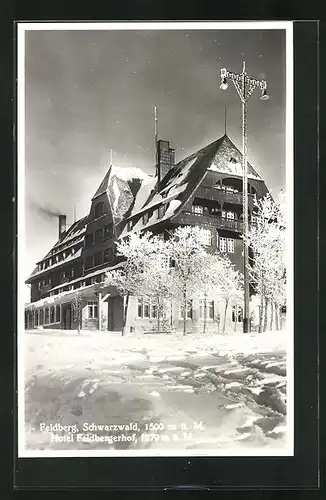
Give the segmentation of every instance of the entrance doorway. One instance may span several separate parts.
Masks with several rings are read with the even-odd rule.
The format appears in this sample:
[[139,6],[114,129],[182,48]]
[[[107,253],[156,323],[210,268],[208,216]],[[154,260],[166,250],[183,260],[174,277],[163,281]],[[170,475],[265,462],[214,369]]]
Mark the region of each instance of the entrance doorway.
[[66,329],[70,330],[72,325],[71,324],[71,305],[69,304],[67,305],[63,305],[62,308],[62,312],[63,328]]
[[123,324],[123,302],[122,297],[118,296],[113,297],[109,297],[108,302],[107,300],[108,306],[108,331],[121,331]]

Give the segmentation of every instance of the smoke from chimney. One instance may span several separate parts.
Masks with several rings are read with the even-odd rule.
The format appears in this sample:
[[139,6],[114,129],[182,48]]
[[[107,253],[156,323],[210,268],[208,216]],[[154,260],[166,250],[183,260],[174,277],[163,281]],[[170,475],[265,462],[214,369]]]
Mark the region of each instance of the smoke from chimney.
[[66,231],[66,219],[67,219],[66,215],[60,214],[58,215],[59,219],[58,232],[59,239],[61,239],[61,238]]

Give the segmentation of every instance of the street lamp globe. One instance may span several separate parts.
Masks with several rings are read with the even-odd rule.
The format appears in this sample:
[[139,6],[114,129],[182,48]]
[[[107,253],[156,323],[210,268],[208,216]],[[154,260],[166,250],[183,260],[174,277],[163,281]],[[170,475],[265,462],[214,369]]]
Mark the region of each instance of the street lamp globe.
[[228,84],[225,77],[223,79],[222,77],[220,88],[222,90],[227,90],[228,86]]
[[260,98],[262,100],[268,100],[269,98],[269,94],[268,96],[267,91],[268,90],[264,89]]

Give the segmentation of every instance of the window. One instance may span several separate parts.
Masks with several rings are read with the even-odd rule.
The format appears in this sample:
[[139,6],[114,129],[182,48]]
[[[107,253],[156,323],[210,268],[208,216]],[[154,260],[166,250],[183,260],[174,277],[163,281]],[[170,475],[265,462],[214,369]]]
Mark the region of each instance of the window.
[[127,230],[130,231],[131,231],[133,226],[133,222],[132,221],[128,221],[127,226]]
[[35,311],[35,317],[34,315],[35,321],[35,326],[38,326],[38,311]]
[[93,244],[93,233],[89,233],[91,234],[86,234],[85,239],[85,244],[86,248],[88,248],[92,246]]
[[[212,300],[206,300],[206,319],[214,320],[214,301]],[[199,301],[199,305],[200,319],[205,319],[205,301],[204,299]]]
[[63,272],[62,273],[62,280],[66,279],[67,277],[67,272],[65,271]]
[[102,260],[103,256],[102,252],[97,252],[94,257],[94,266],[97,266],[102,264]]
[[75,270],[73,266],[71,269],[71,277],[73,278],[75,275]]
[[105,262],[112,261],[113,259],[113,249],[110,247],[103,252],[103,261]]
[[61,320],[61,314],[60,305],[57,305],[56,308],[56,322],[60,322]]
[[39,312],[39,325],[43,325],[44,323],[44,312],[42,308]]
[[55,322],[55,310],[53,306],[50,309],[50,322],[51,324]]
[[235,215],[234,212],[230,211],[228,211],[227,214],[227,219],[231,219],[233,220],[235,219]]
[[242,306],[236,305],[234,305],[232,309],[232,322],[241,323],[243,320],[243,310]]
[[111,223],[104,226],[104,239],[107,238],[108,238],[112,237],[113,233],[113,224]]
[[222,218],[226,218],[226,211],[224,210],[222,210]]
[[50,257],[49,262],[49,266],[53,265],[52,264],[52,260]]
[[234,239],[230,238],[228,238],[227,241],[227,252],[230,253],[234,253],[235,251],[235,243]]
[[227,248],[226,242],[226,238],[224,237],[220,237],[220,241],[219,248],[221,252],[226,252]]
[[87,306],[88,308],[88,318],[98,318],[98,305],[96,301],[89,301]]
[[100,242],[103,238],[103,228],[101,228],[95,231],[95,242]]
[[211,246],[212,242],[212,235],[210,230],[209,229],[207,230],[203,230],[202,233],[202,244],[209,246]]
[[[192,319],[193,315],[193,313],[192,300],[188,300],[190,301],[187,301],[186,312],[186,318],[188,319]],[[184,309],[183,304],[181,304],[179,314],[180,312],[180,318],[183,319]]]
[[145,213],[142,218],[143,224],[147,224],[148,220],[149,220],[149,214],[147,213]]
[[71,250],[71,254],[74,255],[75,254],[75,250],[74,246]]
[[203,206],[197,205],[193,205],[192,208],[192,213],[193,213],[197,215],[203,215]]
[[85,268],[88,269],[92,267],[93,267],[93,255],[86,257],[85,262]]
[[138,302],[138,318],[143,318],[152,319],[157,318],[157,306],[155,302],[150,300],[145,300],[139,297]]
[[95,218],[97,218],[103,215],[104,213],[104,203],[102,202],[98,202],[95,206]]
[[163,217],[166,211],[166,205],[161,205],[158,209],[158,217],[159,219]]

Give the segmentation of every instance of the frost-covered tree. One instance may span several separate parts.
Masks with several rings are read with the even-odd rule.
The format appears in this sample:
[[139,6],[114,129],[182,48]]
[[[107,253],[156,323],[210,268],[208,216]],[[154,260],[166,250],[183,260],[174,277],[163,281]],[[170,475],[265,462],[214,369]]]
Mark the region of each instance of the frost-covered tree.
[[146,256],[148,252],[150,234],[146,233],[141,236],[137,233],[132,233],[129,237],[116,243],[117,249],[117,255],[122,256],[124,260],[121,268],[106,272],[105,285],[115,286],[122,297],[123,301],[123,315],[122,336],[125,332],[129,299],[130,295],[139,295],[143,287],[144,276],[146,272]]
[[146,268],[146,273],[144,276],[142,293],[141,296],[145,299],[151,299],[157,307],[157,331],[161,330],[163,324],[164,314],[164,306],[166,300],[171,300],[173,296],[173,281],[171,271],[171,252],[172,250],[171,243],[157,236],[150,237],[151,251],[147,257]]
[[[284,198],[280,199],[275,202],[269,194],[255,203],[256,217],[256,223],[252,224],[248,233],[247,242],[253,252],[253,261],[249,271],[251,281],[259,293],[260,299],[259,332],[265,331],[269,325],[272,330],[274,317],[276,329],[279,329],[279,314],[280,306],[284,304],[286,289],[286,268],[285,263],[286,241],[286,225],[283,206],[284,206]],[[270,321],[268,326],[268,317],[269,315]]]
[[203,282],[207,276],[207,253],[205,247],[203,235],[204,235],[204,230],[197,227],[186,226],[177,228],[173,233],[169,242],[171,246],[171,255],[174,266],[172,270],[173,287],[172,291],[174,296],[182,305],[183,329],[183,334],[186,335],[187,313],[190,301],[196,296],[201,289]]
[[150,233],[149,231],[144,234],[134,233],[128,238],[117,243],[117,254],[123,257],[124,259],[121,269],[110,271],[107,274],[106,285],[115,286],[123,298],[123,326],[122,333],[124,336],[126,323],[129,300],[130,296],[135,296],[153,300],[156,304],[157,310],[157,327],[159,331],[163,313],[164,299],[169,298],[171,293],[172,286],[170,282],[170,245],[161,238]]

